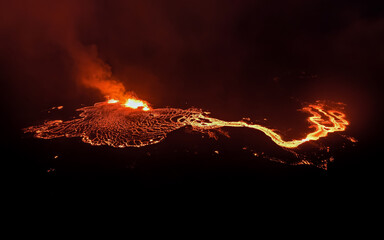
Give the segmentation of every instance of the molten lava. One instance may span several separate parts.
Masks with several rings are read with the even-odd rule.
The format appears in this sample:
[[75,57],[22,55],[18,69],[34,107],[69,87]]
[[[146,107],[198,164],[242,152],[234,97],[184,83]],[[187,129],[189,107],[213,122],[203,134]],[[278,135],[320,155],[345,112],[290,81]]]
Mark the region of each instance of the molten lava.
[[[42,125],[29,127],[24,129],[25,132],[32,132],[38,138],[50,139],[60,137],[81,137],[84,142],[94,145],[109,145],[115,147],[140,147],[156,143],[164,139],[168,133],[185,126],[190,126],[197,131],[216,129],[224,127],[245,127],[259,130],[266,134],[270,139],[278,145],[284,148],[295,148],[304,143],[310,141],[315,141],[320,138],[325,137],[330,133],[338,131],[344,131],[349,123],[345,118],[345,114],[339,110],[331,109],[323,103],[319,102],[315,104],[311,104],[301,109],[302,111],[310,114],[308,121],[314,130],[303,139],[287,140],[273,130],[261,125],[249,123],[242,121],[225,121],[210,117],[205,113],[197,109],[189,109],[185,110],[172,108],[150,109],[147,104],[143,101],[135,99],[129,99],[123,104],[116,104],[120,101],[111,99],[106,102],[97,103],[93,106],[85,107],[77,110],[82,111],[79,118],[67,121],[56,120],[47,122]],[[128,109],[141,109],[144,111],[133,111]]]
[[[331,132],[344,131],[349,123],[346,119],[346,115],[343,113],[341,104],[333,104],[332,107],[324,102],[317,101],[302,108],[302,112],[309,114],[307,120],[313,130],[301,139],[286,140],[286,137],[265,126],[243,121],[226,121],[210,117],[200,109],[185,109],[167,108],[151,109],[146,102],[133,98],[129,98],[125,101],[113,99],[78,109],[81,113],[78,118],[66,121],[58,120],[48,121],[41,125],[33,126],[23,129],[25,133],[34,133],[35,138],[50,139],[64,137],[80,137],[83,142],[93,145],[107,145],[120,148],[129,147],[142,147],[160,142],[171,132],[186,126],[191,126],[193,130],[212,135],[211,130],[219,130],[223,127],[242,127],[255,129],[261,131],[279,146],[295,155],[296,159],[293,165],[308,164],[327,169],[327,160],[317,161],[308,159],[306,155],[300,154],[292,150],[307,142],[326,137]],[[285,163],[289,162],[269,156],[269,160]],[[357,142],[352,137],[350,142]],[[327,154],[330,148],[327,147]],[[330,157],[329,162],[334,158]]]
[[119,101],[120,100],[113,99],[109,99],[107,102],[111,104],[112,103],[118,103]]
[[133,99],[131,99],[131,98],[127,100],[124,104],[125,107],[127,107],[131,108],[136,109],[140,107],[141,107],[143,111],[148,111],[150,110],[149,106],[145,102],[141,100]]
[[[141,109],[144,111],[149,111],[150,109],[149,104],[146,102],[145,101],[132,98],[128,98],[123,105],[123,106],[134,109]],[[110,99],[106,102],[110,104],[118,103],[120,101],[116,99]]]

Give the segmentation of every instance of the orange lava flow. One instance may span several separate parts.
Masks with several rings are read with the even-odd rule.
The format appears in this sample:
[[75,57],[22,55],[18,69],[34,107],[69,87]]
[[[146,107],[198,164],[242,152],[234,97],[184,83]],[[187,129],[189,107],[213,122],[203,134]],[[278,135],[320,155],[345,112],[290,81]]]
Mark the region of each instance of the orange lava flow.
[[[294,160],[268,157],[272,161],[297,165],[314,165],[321,168],[326,169],[329,160],[308,157],[304,154],[295,153],[296,148],[305,143],[326,137],[331,132],[344,131],[349,123],[346,119],[341,103],[322,102],[318,101],[303,107],[299,110],[308,114],[307,120],[312,131],[301,139],[287,140],[285,136],[270,128],[249,122],[249,119],[238,121],[226,121],[210,117],[207,112],[197,109],[159,108],[151,110],[146,102],[132,97],[121,100],[113,99],[78,109],[80,112],[79,117],[64,121],[60,120],[45,121],[42,125],[31,126],[23,129],[24,133],[33,133],[35,138],[47,139],[80,137],[83,142],[96,146],[106,145],[118,148],[133,147],[142,147],[158,143],[164,140],[169,133],[188,126],[193,130],[215,137],[214,130],[223,133],[219,128],[226,127],[245,127],[261,131],[276,144],[286,150],[295,154]],[[347,137],[352,142],[358,142],[353,137]],[[215,154],[219,154],[219,150],[214,150]],[[62,109],[58,106],[51,109]]]
[[[105,102],[97,103],[93,106],[85,107],[77,110],[82,111],[79,118],[66,121],[58,120],[48,121],[41,125],[28,127],[24,129],[25,133],[30,132],[34,133],[37,138],[49,139],[61,137],[81,137],[84,142],[94,145],[107,145],[115,147],[142,147],[148,145],[157,143],[165,138],[168,133],[186,126],[190,126],[196,131],[205,132],[224,127],[245,127],[255,129],[261,131],[275,143],[281,147],[286,148],[295,148],[304,143],[311,141],[315,141],[326,136],[330,133],[340,131],[344,131],[349,123],[346,119],[346,115],[342,111],[342,106],[333,104],[332,106],[319,101],[304,107],[299,110],[310,115],[307,119],[310,124],[309,128],[314,130],[301,139],[285,140],[282,135],[278,133],[274,130],[261,125],[243,121],[225,121],[207,116],[208,113],[198,109],[184,109],[169,108],[151,109],[145,101],[140,100],[133,98],[129,98],[121,102],[115,99],[110,99]],[[350,139],[354,142],[358,140]]]
[[314,131],[310,133],[303,139],[291,140],[287,141],[283,140],[282,136],[278,134],[271,129],[257,124],[251,124],[241,121],[233,122],[229,122],[207,117],[203,117],[207,120],[204,122],[195,122],[190,125],[200,128],[204,125],[203,128],[232,127],[246,127],[256,129],[261,131],[269,137],[278,145],[285,148],[295,148],[304,143],[310,141],[315,141],[320,138],[325,137],[330,133],[340,131],[344,131],[349,123],[345,118],[345,114],[339,111],[335,110],[325,110],[324,105],[320,103],[318,104],[314,104],[303,108],[302,111],[310,113],[312,115],[307,120],[311,123],[310,128],[314,128]]
[[311,141],[315,141],[320,138],[325,137],[330,133],[338,131],[344,131],[349,123],[345,118],[345,114],[338,111],[332,110],[326,111],[322,109],[323,105],[310,105],[302,109],[304,111],[313,115],[307,119],[311,124],[310,128],[314,128],[315,130],[307,135],[305,138],[301,139],[288,141],[284,141],[281,136],[269,129],[258,125],[248,125],[247,127],[255,128],[264,132],[268,136],[277,144],[282,147],[290,148],[294,148],[306,142]]

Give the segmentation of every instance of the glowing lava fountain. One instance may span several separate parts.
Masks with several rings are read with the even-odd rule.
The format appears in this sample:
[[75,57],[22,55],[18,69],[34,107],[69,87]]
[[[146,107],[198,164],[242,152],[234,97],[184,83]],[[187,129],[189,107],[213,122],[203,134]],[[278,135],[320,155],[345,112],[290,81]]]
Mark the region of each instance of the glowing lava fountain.
[[[128,98],[123,105],[126,107],[134,109],[142,108],[143,111],[149,111],[150,109],[149,104],[146,102],[145,101],[133,98]],[[110,99],[106,102],[111,103],[119,103],[119,100],[114,99]]]

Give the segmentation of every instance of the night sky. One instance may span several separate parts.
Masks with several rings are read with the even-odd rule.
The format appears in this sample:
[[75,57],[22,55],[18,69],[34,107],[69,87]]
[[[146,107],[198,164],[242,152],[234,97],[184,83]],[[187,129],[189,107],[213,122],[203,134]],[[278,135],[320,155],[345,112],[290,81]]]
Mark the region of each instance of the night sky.
[[[373,151],[379,144],[378,134],[381,130],[382,89],[384,54],[384,7],[374,1],[331,0],[327,1],[314,0],[222,1],[150,1],[97,0],[81,1],[16,0],[0,2],[0,53],[1,105],[3,128],[2,147],[12,154],[4,160],[11,165],[2,169],[10,178],[39,179],[47,183],[59,176],[65,179],[94,178],[105,176],[122,178],[135,187],[204,186],[205,182],[223,189],[219,182],[231,185],[234,189],[241,185],[244,189],[265,180],[291,178],[318,179],[353,179],[370,174],[377,162]],[[167,149],[185,149],[185,146],[171,146],[172,141],[180,142],[177,136],[159,147],[158,153],[154,153],[156,165],[144,158],[149,150],[139,150],[129,153],[113,149],[92,147],[73,139],[63,139],[58,143],[38,141],[26,138],[22,133],[22,128],[43,122],[46,117],[45,110],[62,104],[69,115],[82,104],[89,105],[105,99],[98,90],[87,87],[79,79],[79,73],[83,67],[83,58],[100,61],[109,66],[114,77],[123,83],[127,90],[135,92],[138,97],[147,100],[154,107],[197,107],[212,112],[212,116],[236,121],[244,117],[261,120],[266,116],[276,128],[287,129],[305,123],[305,119],[296,118],[298,103],[322,99],[345,103],[351,125],[348,134],[358,139],[360,145],[341,156],[328,172],[308,167],[288,167],[277,164],[251,165],[234,150],[225,157],[225,163],[216,163],[203,154],[200,164],[189,155],[167,153]],[[66,163],[50,165],[50,161],[30,149],[39,149],[49,155],[67,153]],[[119,168],[130,164],[120,162],[126,156],[134,156],[136,169],[129,173]],[[181,133],[186,143],[202,144],[194,134]],[[74,160],[76,145],[81,145],[85,150]],[[117,163],[104,163],[112,159],[119,159]],[[181,163],[174,159],[184,159],[191,159]],[[241,163],[231,165],[238,157]],[[57,173],[46,173],[52,167]],[[173,173],[169,176],[158,172]]]

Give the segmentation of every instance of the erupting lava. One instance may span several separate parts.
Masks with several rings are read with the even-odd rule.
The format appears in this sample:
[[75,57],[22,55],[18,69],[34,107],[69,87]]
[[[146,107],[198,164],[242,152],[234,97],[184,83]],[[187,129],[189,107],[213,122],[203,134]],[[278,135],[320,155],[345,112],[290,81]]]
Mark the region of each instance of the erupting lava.
[[67,121],[57,120],[45,122],[43,125],[29,127],[24,129],[25,133],[32,132],[36,138],[50,139],[61,137],[81,137],[84,142],[94,145],[107,145],[115,147],[140,147],[157,143],[165,138],[168,133],[185,126],[190,126],[197,131],[202,131],[216,129],[224,127],[245,127],[259,130],[266,134],[273,141],[278,145],[284,148],[295,148],[304,143],[310,141],[314,141],[326,136],[330,133],[338,131],[344,131],[349,123],[345,118],[345,114],[339,110],[332,109],[324,103],[319,101],[314,104],[311,104],[301,109],[311,115],[308,120],[314,130],[303,139],[291,140],[284,140],[283,137],[271,129],[257,124],[249,123],[242,121],[225,121],[210,117],[204,111],[197,109],[180,109],[170,108],[150,109],[147,102],[132,98],[127,100],[124,104],[120,104],[119,100],[111,99],[105,102],[97,103],[93,106],[77,109],[82,112],[79,118]]
[[[132,98],[128,98],[123,105],[123,106],[128,107],[134,109],[142,108],[143,111],[148,111],[151,109],[145,101]],[[106,102],[111,103],[117,103],[120,101],[115,99],[114,99],[110,99]]]

